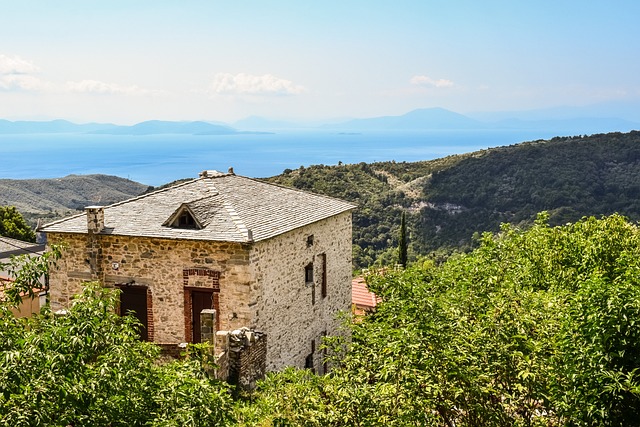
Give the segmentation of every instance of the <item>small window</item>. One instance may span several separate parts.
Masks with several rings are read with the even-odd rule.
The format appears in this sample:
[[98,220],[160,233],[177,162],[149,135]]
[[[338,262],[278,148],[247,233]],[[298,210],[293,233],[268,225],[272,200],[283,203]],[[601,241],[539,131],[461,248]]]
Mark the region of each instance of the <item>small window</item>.
[[194,219],[189,212],[185,211],[184,210],[179,217],[178,223],[178,227],[181,228],[195,228],[196,224]]
[[314,235],[308,235],[307,238],[306,243],[307,247],[309,247],[313,246],[314,242]]
[[313,263],[309,263],[305,268],[305,282],[309,284],[309,283],[313,283],[314,279],[313,278]]

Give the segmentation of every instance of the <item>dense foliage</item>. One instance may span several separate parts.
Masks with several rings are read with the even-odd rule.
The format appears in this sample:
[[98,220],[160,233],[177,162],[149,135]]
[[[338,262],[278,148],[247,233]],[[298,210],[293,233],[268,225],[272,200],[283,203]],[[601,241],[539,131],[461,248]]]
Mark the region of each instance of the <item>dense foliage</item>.
[[352,326],[353,341],[340,343],[350,351],[332,360],[337,363],[331,376],[319,377],[307,371],[291,370],[270,376],[249,403],[240,408],[239,417],[250,426],[369,426],[380,425],[403,426],[629,426],[640,425],[640,292],[640,230],[622,217],[613,216],[600,220],[589,218],[561,227],[549,227],[543,214],[532,228],[524,232],[506,225],[498,236],[484,234],[479,248],[468,254],[454,256],[440,266],[426,260],[403,272],[369,277],[370,288],[384,299],[375,312]]
[[536,213],[545,210],[549,212],[551,224],[562,224],[586,216],[619,213],[636,221],[640,218],[640,132],[615,133],[578,137],[555,138],[548,141],[535,141],[430,161],[413,163],[395,162],[330,166],[315,166],[286,171],[271,181],[352,201],[360,207],[354,214],[354,266],[358,269],[378,263],[387,264],[396,261],[401,211],[406,212],[409,241],[409,257],[414,260],[417,255],[439,250],[446,252],[475,247],[476,242],[471,238],[485,231],[498,231],[501,223],[506,222],[524,225],[533,223]]
[[12,206],[0,206],[0,236],[8,237],[24,241],[35,242],[35,233],[26,222],[22,215],[18,212],[16,208]]
[[226,425],[231,423],[231,399],[227,386],[210,378],[196,354],[192,354],[186,360],[158,363],[159,349],[154,344],[138,341],[135,318],[115,315],[117,292],[95,285],[89,285],[65,314],[54,314],[46,310],[41,314],[32,318],[15,318],[9,310],[9,302],[0,303],[0,426],[203,426]]

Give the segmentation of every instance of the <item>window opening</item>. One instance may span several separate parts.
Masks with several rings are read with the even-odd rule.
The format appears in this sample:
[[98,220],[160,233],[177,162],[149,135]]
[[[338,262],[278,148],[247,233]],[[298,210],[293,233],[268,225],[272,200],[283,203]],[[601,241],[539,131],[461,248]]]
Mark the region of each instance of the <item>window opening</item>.
[[138,334],[140,339],[144,341],[149,340],[148,325],[149,327],[148,311],[147,288],[140,286],[119,286],[121,291],[120,296],[120,303],[119,307],[120,315],[125,316],[130,314],[134,316],[139,322],[137,329]]
[[314,362],[315,344],[315,340],[311,339],[311,353],[306,356],[305,361],[305,369],[310,369],[312,373],[315,373]]
[[309,284],[312,283],[313,283],[313,263],[309,263],[305,268],[305,283]]
[[190,213],[185,211],[181,213],[179,217],[178,224],[177,224],[179,228],[195,228],[196,224],[194,219],[191,215]]
[[322,298],[326,298],[327,296],[327,269],[326,254],[322,254],[320,255],[321,259],[321,292]]

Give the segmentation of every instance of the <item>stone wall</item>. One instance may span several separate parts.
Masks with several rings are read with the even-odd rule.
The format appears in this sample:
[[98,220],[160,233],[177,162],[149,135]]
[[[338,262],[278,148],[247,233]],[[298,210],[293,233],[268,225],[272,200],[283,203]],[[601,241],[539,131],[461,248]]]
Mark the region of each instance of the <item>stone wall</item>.
[[228,382],[233,385],[237,385],[241,389],[247,391],[255,389],[257,380],[264,379],[266,371],[267,345],[267,336],[263,333],[245,328],[232,331],[219,331],[216,340],[216,352],[218,367],[217,378]]
[[50,275],[51,304],[54,311],[68,307],[71,296],[80,292],[83,284],[88,281],[97,280],[108,286],[123,284],[146,287],[151,299],[152,314],[149,318],[149,328],[153,333],[154,341],[161,343],[177,343],[191,341],[190,330],[190,308],[185,302],[185,289],[212,289],[218,294],[220,329],[232,330],[251,323],[251,312],[247,302],[250,298],[251,271],[248,265],[249,249],[247,245],[216,242],[138,238],[95,234],[91,235],[49,233],[48,239],[50,244],[65,243],[62,257]]
[[[266,333],[269,338],[267,352],[267,371],[278,370],[285,366],[304,367],[310,363],[316,372],[323,373],[322,355],[319,349],[322,335],[338,334],[340,322],[336,317],[341,310],[349,314],[351,305],[352,247],[351,213],[347,212],[256,244],[251,252],[251,261],[256,279],[252,292],[253,299],[250,303],[255,321],[249,327]],[[304,268],[313,263],[313,281],[306,284]],[[323,268],[325,264],[326,296],[323,296]]]

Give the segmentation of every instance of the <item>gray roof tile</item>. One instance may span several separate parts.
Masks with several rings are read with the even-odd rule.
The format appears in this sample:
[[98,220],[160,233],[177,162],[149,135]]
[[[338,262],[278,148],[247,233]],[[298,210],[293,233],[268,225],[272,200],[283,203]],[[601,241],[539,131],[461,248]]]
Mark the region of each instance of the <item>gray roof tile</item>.
[[[105,229],[102,234],[180,239],[243,242],[264,240],[323,219],[354,209],[355,205],[344,201],[295,189],[284,187],[237,175],[209,171],[200,178],[105,207]],[[86,214],[80,214],[42,226],[41,232],[87,233]],[[183,204],[187,205],[203,227],[199,229],[184,229],[162,226]]]

